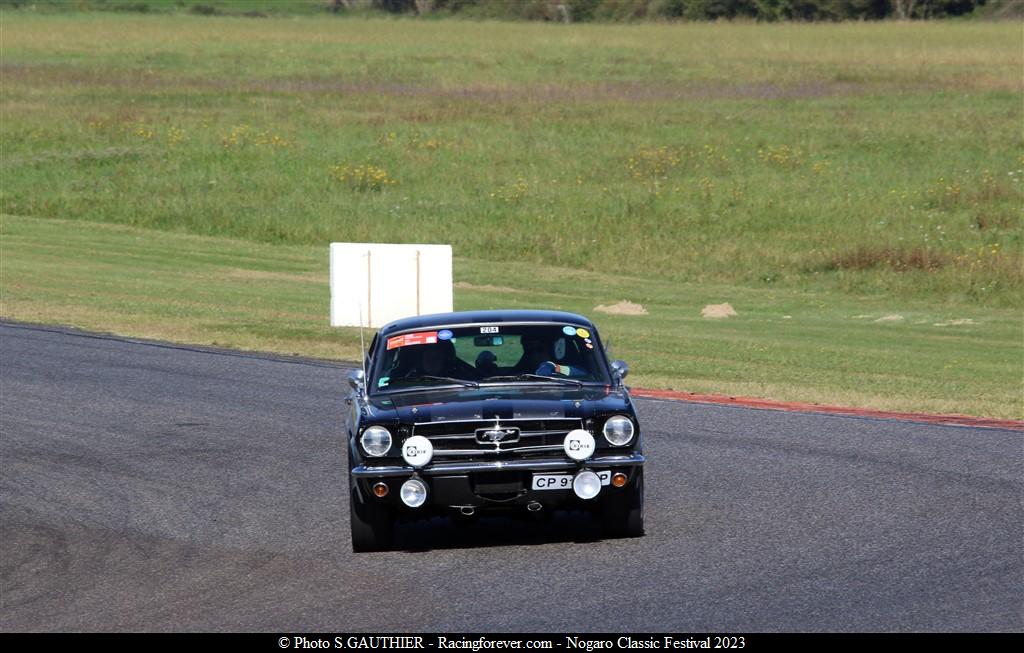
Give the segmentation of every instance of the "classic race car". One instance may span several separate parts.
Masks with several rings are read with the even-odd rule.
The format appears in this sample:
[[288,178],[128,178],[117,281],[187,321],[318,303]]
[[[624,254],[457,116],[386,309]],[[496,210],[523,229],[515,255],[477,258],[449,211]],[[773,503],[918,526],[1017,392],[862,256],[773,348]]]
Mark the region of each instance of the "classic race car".
[[608,362],[596,327],[583,316],[563,312],[522,310],[467,312],[418,316],[389,323],[376,334],[368,350],[364,369],[350,374],[348,441],[352,546],[356,552],[389,549],[396,519],[447,514],[465,517],[498,511],[526,513],[559,509],[589,509],[599,516],[608,535],[637,537],[644,533],[642,440],[634,404],[623,382],[629,369],[623,361]]

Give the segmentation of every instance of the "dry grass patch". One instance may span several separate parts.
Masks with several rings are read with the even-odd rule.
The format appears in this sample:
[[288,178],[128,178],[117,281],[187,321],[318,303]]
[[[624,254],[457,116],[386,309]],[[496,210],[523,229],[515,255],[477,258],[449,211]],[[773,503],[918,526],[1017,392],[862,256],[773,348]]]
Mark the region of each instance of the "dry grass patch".
[[314,283],[327,284],[329,281],[327,271],[321,272],[299,274],[235,268],[237,269],[226,270],[225,276],[229,278],[252,280],[285,281],[303,283]]
[[457,289],[469,290],[481,292],[512,293],[524,292],[520,289],[518,289],[509,287],[486,284],[473,284],[469,282],[461,281],[457,281],[452,285]]
[[845,270],[864,271],[879,268],[889,268],[897,271],[920,270],[938,270],[951,263],[951,257],[944,252],[921,247],[905,248],[896,248],[888,246],[862,245],[852,250],[833,255],[824,267],[829,270]]

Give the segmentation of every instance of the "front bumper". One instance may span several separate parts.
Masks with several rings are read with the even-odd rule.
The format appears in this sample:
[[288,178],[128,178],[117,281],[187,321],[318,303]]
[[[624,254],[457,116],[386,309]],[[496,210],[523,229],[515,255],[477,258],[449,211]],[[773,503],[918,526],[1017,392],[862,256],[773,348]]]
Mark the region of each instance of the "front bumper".
[[[595,506],[622,488],[605,487],[597,501],[578,499],[571,488],[531,489],[532,475],[538,473],[575,473],[582,469],[598,472],[623,472],[630,478],[626,486],[630,488],[646,460],[642,453],[598,455],[581,462],[560,458],[518,459],[499,461],[451,461],[435,462],[419,470],[407,465],[360,465],[352,469],[351,475],[362,501],[383,507],[389,506],[404,514],[443,513],[452,509],[516,510],[533,505],[531,511],[543,506],[550,508]],[[428,486],[428,501],[419,508],[408,508],[399,501],[397,488],[411,477],[420,477]],[[386,498],[373,497],[372,488],[378,482],[392,487]]]
[[442,476],[456,474],[471,474],[481,472],[526,471],[540,472],[574,470],[584,467],[628,467],[644,465],[646,458],[642,454],[635,453],[624,455],[611,455],[595,456],[585,461],[579,462],[566,459],[533,459],[497,461],[451,462],[435,462],[422,469],[418,470],[406,465],[382,466],[359,465],[352,469],[351,475],[357,479],[364,479],[409,476],[416,473],[422,476]]

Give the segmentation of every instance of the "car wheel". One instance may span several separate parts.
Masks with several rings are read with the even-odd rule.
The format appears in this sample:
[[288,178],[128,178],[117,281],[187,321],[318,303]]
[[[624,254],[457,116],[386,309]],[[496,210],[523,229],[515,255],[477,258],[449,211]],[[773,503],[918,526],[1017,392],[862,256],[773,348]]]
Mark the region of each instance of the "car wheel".
[[603,527],[606,534],[615,537],[638,537],[644,535],[644,500],[643,471],[641,467],[635,474],[632,482],[628,487],[612,491],[608,497],[601,512]]
[[352,488],[350,498],[350,523],[352,546],[354,552],[385,551],[391,549],[394,529],[394,519],[391,511],[383,507],[360,502],[357,492]]

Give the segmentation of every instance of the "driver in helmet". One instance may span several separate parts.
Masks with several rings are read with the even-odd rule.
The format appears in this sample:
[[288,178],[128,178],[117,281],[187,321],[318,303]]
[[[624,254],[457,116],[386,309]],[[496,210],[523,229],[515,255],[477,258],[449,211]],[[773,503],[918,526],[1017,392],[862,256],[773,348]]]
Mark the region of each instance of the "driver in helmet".
[[579,370],[561,362],[565,358],[566,350],[566,343],[564,338],[560,337],[553,340],[541,335],[524,335],[521,340],[523,348],[523,356],[514,368],[517,373],[527,373],[548,376],[571,376],[578,375]]

